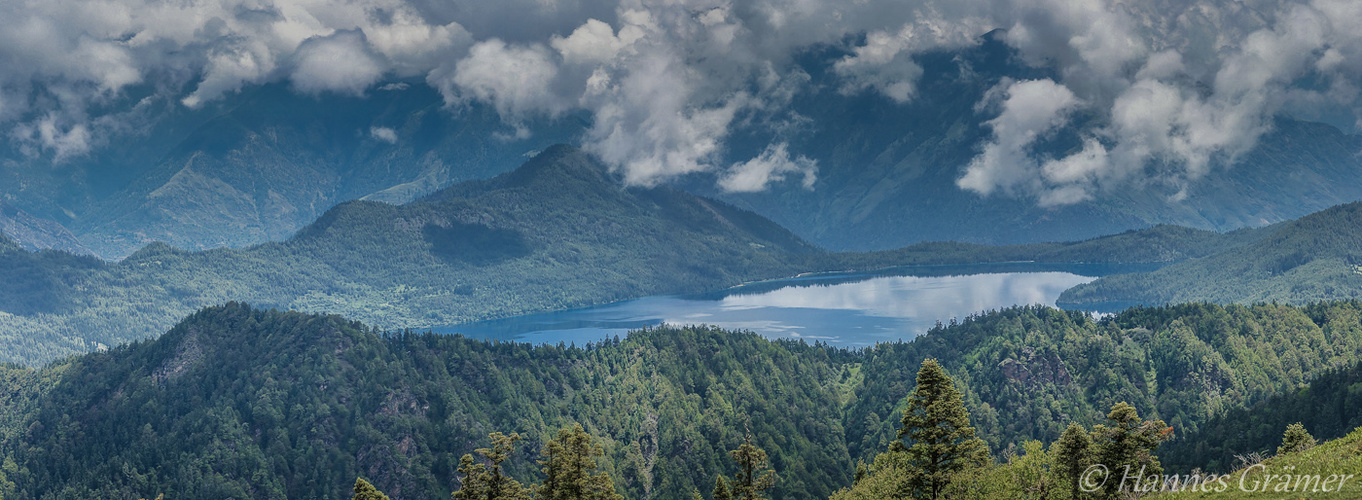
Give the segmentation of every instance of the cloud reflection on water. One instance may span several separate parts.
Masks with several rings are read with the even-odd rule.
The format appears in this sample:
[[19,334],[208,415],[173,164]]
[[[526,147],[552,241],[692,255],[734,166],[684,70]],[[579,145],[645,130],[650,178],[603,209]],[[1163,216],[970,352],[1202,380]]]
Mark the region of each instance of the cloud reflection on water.
[[575,343],[579,345],[619,335],[643,325],[672,324],[710,324],[729,329],[749,330],[771,338],[796,338],[854,347],[911,339],[931,328],[936,322],[1015,305],[1043,304],[1052,306],[1063,290],[1096,279],[1065,272],[1017,272],[948,276],[883,276],[848,282],[843,278],[830,282],[804,281],[754,294],[740,289],[707,298],[668,296],[650,297],[592,308],[548,313],[443,328],[478,338],[493,338],[535,343]]

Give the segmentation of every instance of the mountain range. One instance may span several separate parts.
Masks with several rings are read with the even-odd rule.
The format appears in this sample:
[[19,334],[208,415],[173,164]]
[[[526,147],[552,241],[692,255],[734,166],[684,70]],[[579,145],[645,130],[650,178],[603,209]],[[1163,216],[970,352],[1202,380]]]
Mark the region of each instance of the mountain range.
[[[367,96],[299,95],[283,83],[254,87],[194,110],[152,100],[138,105],[124,134],[84,156],[54,160],[28,156],[12,146],[0,151],[0,189],[8,203],[37,219],[49,219],[69,230],[76,242],[17,231],[9,236],[32,248],[86,249],[106,259],[120,259],[155,241],[190,250],[253,245],[287,238],[336,204],[357,199],[404,203],[465,180],[484,179],[506,172],[548,145],[580,139],[590,120],[573,114],[506,124],[490,106],[474,102],[451,107],[424,82],[395,81],[375,88]],[[1054,76],[1025,64],[994,32],[976,46],[921,55],[923,74],[915,100],[899,104],[878,93],[847,94],[826,83],[792,97],[790,112],[802,119],[775,136],[764,127],[738,125],[714,164],[726,165],[759,155],[768,143],[789,142],[791,156],[804,156],[817,165],[816,180],[807,188],[792,178],[755,193],[727,192],[716,185],[713,174],[695,174],[675,181],[677,188],[727,202],[770,218],[811,243],[833,250],[886,250],[919,242],[948,240],[992,244],[1079,240],[1166,223],[1218,231],[1268,225],[1362,198],[1360,151],[1362,139],[1325,124],[1278,118],[1252,151],[1213,165],[1213,178],[1179,187],[1155,184],[1107,190],[1092,200],[1046,208],[1025,197],[981,196],[955,185],[989,134],[988,115],[974,108],[1000,81]],[[826,63],[846,55],[831,48],[802,55],[812,82],[834,81]],[[1061,157],[1083,145],[1056,138],[1038,144],[1039,152]]]
[[189,251],[156,242],[121,261],[112,263],[59,251],[29,252],[13,241],[0,250],[0,273],[12,285],[0,290],[0,343],[5,361],[35,364],[128,341],[154,337],[196,309],[229,301],[245,301],[258,306],[342,314],[385,329],[422,328],[601,304],[651,295],[707,292],[751,281],[822,271],[873,270],[896,266],[1017,262],[1143,264],[1159,266],[1247,244],[1264,234],[1263,228],[1224,234],[1169,225],[1076,242],[993,246],[965,243],[924,243],[878,252],[828,252],[757,214],[670,187],[627,187],[599,161],[571,146],[548,147],[518,169],[487,180],[467,181],[400,206],[376,201],[353,201],[337,205],[284,241],[234,248]]

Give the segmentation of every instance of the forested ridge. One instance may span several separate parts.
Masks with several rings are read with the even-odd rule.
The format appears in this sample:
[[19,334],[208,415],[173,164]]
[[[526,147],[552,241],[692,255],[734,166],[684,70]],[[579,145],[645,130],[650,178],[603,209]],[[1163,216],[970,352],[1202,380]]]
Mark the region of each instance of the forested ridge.
[[1362,201],[1330,208],[1298,219],[1255,230],[1259,234],[1255,241],[1218,250],[1203,257],[1191,259],[1155,271],[1111,276],[1066,291],[1060,299],[1061,304],[1115,302],[1157,305],[1190,301],[1209,301],[1221,303],[1248,303],[1270,301],[1304,304],[1316,301],[1362,298]]
[[1019,262],[1169,263],[1256,241],[1262,229],[1221,234],[1166,225],[1087,241],[994,247],[950,242],[921,244],[884,252],[833,253],[814,247],[769,220],[732,206],[667,188],[624,188],[601,163],[568,146],[551,147],[517,170],[489,180],[464,183],[404,206],[357,200],[337,206],[287,240],[245,248],[189,252],[156,242],[115,264],[53,251],[31,252],[0,242],[0,277],[11,285],[0,289],[0,360],[36,365],[64,356],[158,335],[200,307],[236,300],[267,307],[336,313],[388,329],[417,328],[599,304],[649,295],[709,291],[752,281],[819,271],[868,270],[895,266]]
[[361,476],[395,498],[446,498],[455,488],[460,456],[486,446],[489,432],[516,432],[525,437],[505,465],[518,479],[536,483],[535,453],[557,429],[579,422],[604,448],[601,466],[626,498],[688,498],[692,490],[708,491],[716,476],[734,472],[726,452],[738,448],[747,429],[779,475],[772,498],[824,498],[851,482],[857,461],[882,453],[893,439],[922,359],[935,358],[956,382],[979,435],[996,455],[1031,439],[1054,442],[1071,422],[1087,426],[1103,422],[1114,403],[1127,402],[1145,418],[1165,420],[1181,439],[1217,439],[1205,431],[1215,419],[1292,392],[1312,381],[1351,367],[1362,352],[1362,302],[1333,302],[1304,307],[1191,305],[1136,309],[1097,322],[1082,313],[1024,306],[970,317],[909,342],[849,351],[703,327],[660,327],[590,346],[537,346],[405,332],[387,334],[338,316],[259,310],[237,303],[200,310],[159,338],[60,361],[40,369],[6,365],[0,370],[7,387],[0,411],[4,461],[1,495],[25,498],[230,498],[330,498],[342,495]]

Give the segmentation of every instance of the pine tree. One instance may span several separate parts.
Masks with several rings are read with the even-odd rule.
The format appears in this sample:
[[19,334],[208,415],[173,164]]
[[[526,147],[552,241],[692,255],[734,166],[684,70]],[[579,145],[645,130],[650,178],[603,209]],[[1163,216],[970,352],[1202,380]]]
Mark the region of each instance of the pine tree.
[[1315,439],[1306,429],[1302,423],[1298,422],[1288,426],[1283,436],[1282,444],[1277,448],[1277,455],[1283,455],[1289,453],[1307,450],[1313,447],[1317,444]]
[[547,477],[544,482],[538,489],[539,498],[546,500],[622,500],[623,497],[615,492],[613,482],[607,473],[593,473],[597,466],[596,458],[605,455],[602,447],[593,443],[592,437],[586,433],[580,424],[574,424],[573,427],[561,429],[556,437],[548,442],[542,452],[546,459],[538,461]]
[[721,476],[716,478],[714,488],[712,491],[713,500],[733,500],[733,496],[727,482],[724,477]]
[[[976,436],[961,396],[950,377],[935,359],[926,359],[917,375],[917,386],[910,396],[908,407],[902,416],[902,427],[897,434],[899,440],[891,444],[891,452],[905,452],[912,472],[905,483],[904,495],[919,498],[939,499],[954,475],[966,470],[987,465],[990,459],[986,444]],[[910,443],[905,445],[904,438]]]
[[378,490],[372,484],[361,478],[357,478],[356,482],[353,488],[354,495],[351,500],[390,500],[389,497]]
[[[1107,467],[1110,475],[1104,483],[1105,495],[1109,498],[1116,498],[1126,492],[1136,491],[1141,481],[1157,480],[1163,471],[1161,464],[1153,452],[1160,443],[1171,437],[1172,429],[1161,420],[1142,421],[1134,407],[1124,402],[1114,404],[1108,416],[1110,426],[1098,425],[1092,430],[1094,445],[1097,450],[1097,462]],[[1133,478],[1129,483],[1125,478]]]
[[732,483],[732,497],[736,500],[756,500],[765,498],[764,492],[773,487],[777,478],[774,470],[766,469],[768,458],[767,453],[760,448],[753,445],[751,433],[747,433],[743,444],[738,449],[730,451],[730,456],[739,465],[739,470]]
[[1068,480],[1072,499],[1080,498],[1083,493],[1080,487],[1081,476],[1092,464],[1092,440],[1087,430],[1080,425],[1072,422],[1058,440],[1050,446],[1061,476]]
[[488,435],[494,445],[490,448],[481,448],[474,451],[480,455],[489,463],[490,467],[476,461],[470,453],[461,457],[459,470],[460,478],[460,489],[451,495],[456,500],[523,500],[529,498],[531,492],[517,481],[505,473],[501,464],[509,458],[515,443],[521,437],[516,433],[506,435],[500,432],[495,432]]

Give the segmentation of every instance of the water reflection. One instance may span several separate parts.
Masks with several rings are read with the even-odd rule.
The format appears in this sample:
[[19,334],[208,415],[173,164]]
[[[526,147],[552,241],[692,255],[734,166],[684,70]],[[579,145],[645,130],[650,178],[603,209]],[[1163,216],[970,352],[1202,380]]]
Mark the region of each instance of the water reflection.
[[623,334],[632,329],[661,324],[709,324],[731,329],[747,329],[771,338],[794,338],[822,341],[841,346],[858,347],[914,338],[938,323],[984,311],[1022,304],[1053,304],[1063,290],[1095,279],[1101,272],[1042,271],[1038,272],[988,272],[980,274],[915,276],[907,275],[834,275],[812,276],[758,283],[713,293],[690,296],[657,296],[583,309],[538,314],[438,328],[438,332],[461,333],[471,337],[537,343],[573,343],[580,345]]

